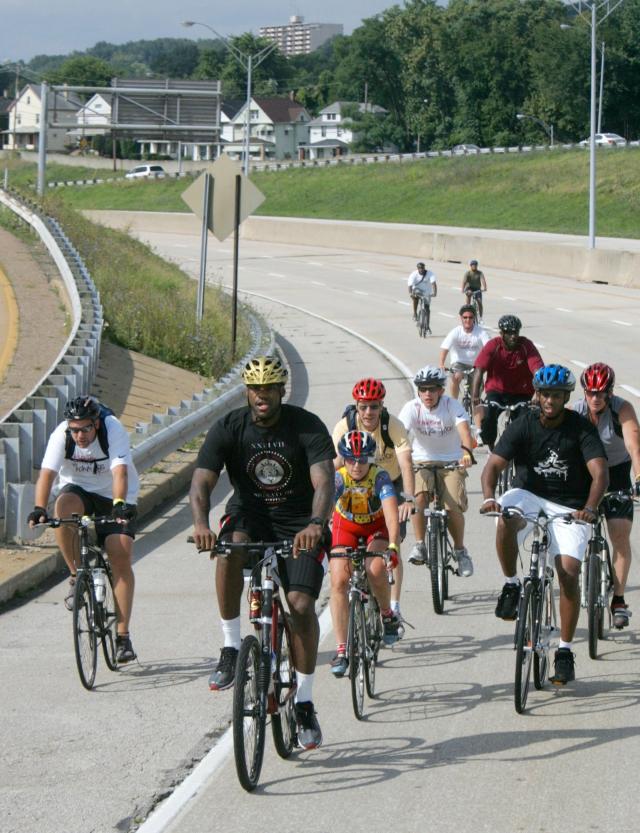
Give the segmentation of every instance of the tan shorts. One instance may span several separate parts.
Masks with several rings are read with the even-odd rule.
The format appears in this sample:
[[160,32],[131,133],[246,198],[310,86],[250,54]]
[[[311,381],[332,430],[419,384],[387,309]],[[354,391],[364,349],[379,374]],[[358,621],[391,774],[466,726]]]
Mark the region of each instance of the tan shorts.
[[[437,473],[442,500],[446,508],[450,511],[466,512],[468,505],[468,501],[465,482],[468,475],[466,470],[457,469],[453,470],[442,470]],[[415,473],[415,493],[426,492],[433,494],[434,490],[433,473],[424,469],[418,469]],[[437,461],[421,461],[413,464],[418,466],[422,463],[437,464]]]

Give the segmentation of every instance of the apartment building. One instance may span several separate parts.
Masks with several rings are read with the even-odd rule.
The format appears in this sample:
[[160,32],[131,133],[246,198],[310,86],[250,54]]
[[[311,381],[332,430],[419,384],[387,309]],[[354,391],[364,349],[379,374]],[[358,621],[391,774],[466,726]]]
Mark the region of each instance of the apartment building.
[[343,34],[343,24],[305,23],[303,16],[291,16],[288,24],[259,27],[260,36],[277,43],[280,50],[285,56],[304,54],[309,54],[334,36]]

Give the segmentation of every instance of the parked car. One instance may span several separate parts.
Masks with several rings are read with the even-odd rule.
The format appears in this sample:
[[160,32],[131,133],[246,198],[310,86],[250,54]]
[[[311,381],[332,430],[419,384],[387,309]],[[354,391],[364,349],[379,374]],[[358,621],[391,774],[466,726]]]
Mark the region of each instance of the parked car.
[[163,177],[167,174],[162,166],[157,164],[143,164],[135,167],[126,173],[126,178],[135,179],[133,178],[152,177]]
[[459,155],[476,154],[480,153],[480,148],[476,144],[459,144],[453,147],[452,151],[453,155]]
[[[625,139],[617,134],[613,133],[595,133],[595,140],[596,146],[625,146],[627,143]],[[579,142],[580,146],[587,147],[590,143],[590,138],[587,138]]]

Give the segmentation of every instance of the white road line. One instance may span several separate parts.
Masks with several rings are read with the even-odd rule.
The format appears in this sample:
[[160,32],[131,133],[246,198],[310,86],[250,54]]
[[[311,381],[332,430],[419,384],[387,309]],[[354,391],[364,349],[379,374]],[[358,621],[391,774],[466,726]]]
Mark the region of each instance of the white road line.
[[354,290],[352,294],[356,294],[364,296],[368,296],[370,294],[367,292]]
[[317,267],[323,267],[323,264],[316,262],[307,262],[307,265],[309,265]]
[[455,315],[439,311],[438,310],[438,315],[449,318],[453,318],[457,317]]
[[534,342],[534,345],[538,348],[540,348],[545,349],[545,345],[540,343]]
[[318,286],[326,286],[326,284],[318,281],[311,281],[312,284]]
[[573,360],[573,358],[570,362],[581,368],[586,368],[588,365],[585,363],[578,360]]
[[619,386],[624,389],[633,395],[639,398],[640,398],[640,390],[637,389],[631,386],[623,384]]
[[369,274],[371,273],[367,270],[360,269],[356,269],[355,272],[365,274]]
[[612,322],[621,325],[630,327],[633,326],[632,323],[620,320],[617,320],[613,319]]
[[517,298],[510,296],[502,296],[504,300],[515,301],[517,300]]
[[268,276],[270,276],[278,278],[285,278],[285,275],[278,273],[268,273]]
[[396,303],[406,306],[411,306],[411,302],[401,301],[397,300]]
[[558,308],[554,308],[558,311],[569,313],[572,313],[573,311],[573,310],[565,308],[560,307],[556,307]]

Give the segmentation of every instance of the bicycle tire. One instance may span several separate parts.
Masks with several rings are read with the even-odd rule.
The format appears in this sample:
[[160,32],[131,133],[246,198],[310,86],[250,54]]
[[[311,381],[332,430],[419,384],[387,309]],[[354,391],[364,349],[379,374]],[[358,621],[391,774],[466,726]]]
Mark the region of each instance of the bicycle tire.
[[[276,666],[274,680],[274,693],[277,711],[271,716],[271,725],[274,744],[279,757],[286,759],[291,755],[296,743],[295,691],[297,686],[290,632],[283,622],[279,620],[277,633],[276,654]],[[284,610],[279,610],[279,615],[284,616]]]
[[553,617],[553,603],[552,599],[553,585],[549,580],[545,580],[542,595],[537,606],[536,625],[534,636],[534,644],[537,649],[534,654],[533,661],[533,675],[535,688],[539,691],[543,689],[547,681],[549,665],[550,638],[554,626]]
[[443,558],[444,566],[442,578],[442,588],[443,602],[449,599],[449,576],[452,571],[450,567],[451,559],[451,546],[449,542],[446,529],[442,529],[442,533],[441,550],[443,554]]
[[363,604],[359,598],[352,598],[350,602],[348,638],[349,672],[353,709],[356,719],[362,720],[364,712],[364,704],[366,665],[366,641]]
[[73,621],[74,649],[77,667],[82,685],[88,690],[92,689],[95,681],[97,665],[97,638],[95,616],[95,600],[91,576],[84,571],[77,574],[74,596]]
[[106,575],[105,598],[103,602],[98,605],[100,617],[100,624],[102,648],[105,662],[110,671],[114,671],[118,670],[118,666],[116,658],[116,638],[115,640],[117,618],[115,598],[113,590],[113,581],[111,567],[105,562]]
[[233,735],[234,755],[237,775],[241,785],[246,791],[252,791],[257,785],[261,770],[264,752],[266,721],[266,691],[263,687],[261,679],[261,654],[259,642],[253,635],[249,635],[242,641],[237,661],[233,703]]
[[441,615],[444,611],[444,589],[443,584],[445,568],[440,536],[439,531],[431,525],[428,531],[427,537],[428,559],[430,574],[431,591],[433,607],[436,614]]
[[532,657],[534,652],[533,645],[534,623],[533,584],[529,581],[525,586],[520,602],[517,619],[515,644],[516,652],[516,658],[514,688],[514,701],[516,713],[522,714],[526,706],[531,673]]
[[366,639],[367,661],[365,664],[365,685],[367,694],[372,700],[375,696],[375,690],[376,668],[383,630],[379,606],[374,596],[370,594],[365,606]]
[[588,553],[587,580],[587,608],[588,630],[588,647],[590,659],[598,659],[598,639],[601,632],[601,621],[603,617],[603,613],[600,603],[601,575],[601,560],[595,548],[591,548]]
[[601,607],[601,614],[598,629],[598,638],[602,641],[605,637],[605,621],[611,626],[611,611],[610,604],[613,591],[613,578],[611,570],[611,565],[609,547],[606,539],[603,539],[602,544],[604,555],[601,568],[605,574],[601,579],[602,583],[601,592],[604,603]]
[[418,329],[420,337],[425,338],[427,334],[428,328],[428,321],[426,305],[423,303],[421,303],[418,315]]

